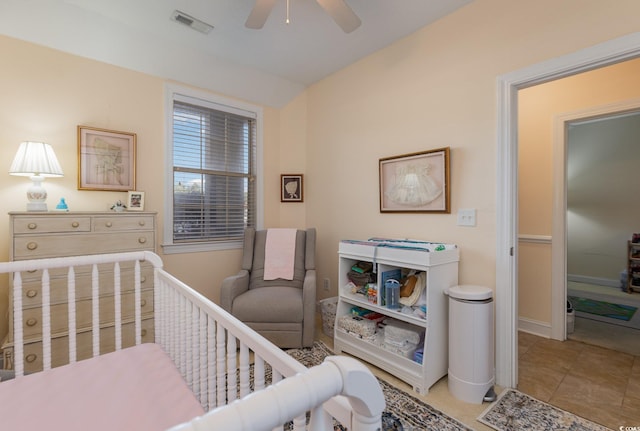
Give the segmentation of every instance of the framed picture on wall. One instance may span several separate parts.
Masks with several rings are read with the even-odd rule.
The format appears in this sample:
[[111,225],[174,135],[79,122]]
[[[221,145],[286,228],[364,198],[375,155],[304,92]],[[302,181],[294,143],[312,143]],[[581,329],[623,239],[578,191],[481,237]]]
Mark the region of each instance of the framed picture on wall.
[[450,180],[449,157],[450,149],[448,147],[421,152],[384,158],[379,160],[379,178],[380,212],[425,212],[450,213]]
[[303,202],[303,174],[281,174],[281,202]]
[[82,126],[78,126],[78,190],[127,191],[136,189],[136,134]]

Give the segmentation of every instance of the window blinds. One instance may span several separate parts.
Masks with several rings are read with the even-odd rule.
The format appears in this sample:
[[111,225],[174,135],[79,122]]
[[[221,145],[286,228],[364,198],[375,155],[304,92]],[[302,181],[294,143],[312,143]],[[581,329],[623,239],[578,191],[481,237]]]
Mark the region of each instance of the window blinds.
[[256,120],[248,116],[174,100],[173,115],[173,230],[174,242],[224,241],[241,239],[246,226],[255,226],[256,198],[255,184]]

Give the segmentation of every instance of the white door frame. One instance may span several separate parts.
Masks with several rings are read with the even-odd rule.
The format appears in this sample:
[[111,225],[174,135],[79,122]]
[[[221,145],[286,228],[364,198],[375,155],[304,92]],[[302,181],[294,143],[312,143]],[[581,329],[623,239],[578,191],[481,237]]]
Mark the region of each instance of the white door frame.
[[[505,387],[516,387],[518,379],[517,331],[518,325],[517,264],[517,219],[518,215],[517,196],[518,188],[517,93],[520,89],[612,64],[640,56],[640,33],[635,33],[612,40],[557,58],[530,66],[526,68],[497,77],[497,191],[496,262],[496,384]],[[559,304],[552,304],[552,316],[559,315],[558,310],[562,307],[562,328],[566,314],[566,306],[563,302]]]

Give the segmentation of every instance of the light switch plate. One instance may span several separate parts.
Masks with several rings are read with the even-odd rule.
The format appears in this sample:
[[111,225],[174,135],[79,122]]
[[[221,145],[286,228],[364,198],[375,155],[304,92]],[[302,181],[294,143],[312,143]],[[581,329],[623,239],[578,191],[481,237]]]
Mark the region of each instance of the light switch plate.
[[457,216],[457,226],[476,226],[476,209],[459,209]]

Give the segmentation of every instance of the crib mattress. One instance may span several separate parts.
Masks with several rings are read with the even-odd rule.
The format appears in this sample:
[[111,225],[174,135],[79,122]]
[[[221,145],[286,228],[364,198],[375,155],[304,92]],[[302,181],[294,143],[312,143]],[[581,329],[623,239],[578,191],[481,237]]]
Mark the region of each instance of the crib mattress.
[[158,344],[142,344],[137,346],[16,379],[0,383],[0,429],[28,431],[34,430],[121,431],[133,430],[140,431],[161,431],[205,413],[198,401],[182,378],[169,357]]

